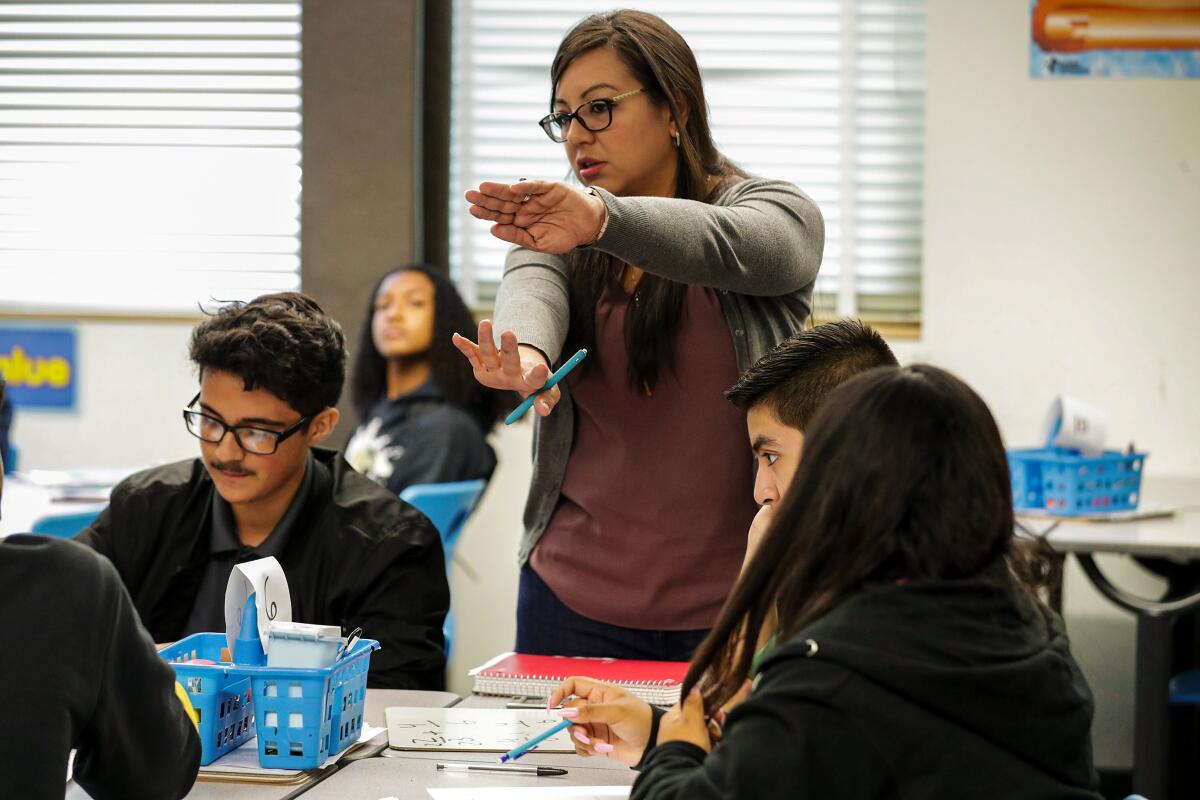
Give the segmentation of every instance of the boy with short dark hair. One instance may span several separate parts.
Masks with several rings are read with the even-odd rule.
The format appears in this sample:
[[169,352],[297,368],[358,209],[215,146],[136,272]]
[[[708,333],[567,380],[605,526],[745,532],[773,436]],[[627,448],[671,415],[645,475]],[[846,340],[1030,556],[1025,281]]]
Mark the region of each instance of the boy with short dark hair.
[[868,325],[856,319],[846,319],[823,324],[794,334],[781,342],[752,365],[724,395],[736,406],[746,412],[749,437],[757,464],[754,497],[761,507],[752,524],[746,557],[747,561],[765,530],[775,503],[784,496],[799,463],[805,429],[818,408],[833,389],[852,377],[877,367],[898,366],[898,362],[884,339]]
[[187,430],[200,440],[201,457],[136,473],[115,488],[108,509],[77,538],[113,559],[147,627],[158,642],[172,641],[194,632],[224,630],[224,590],[234,564],[269,556],[278,558],[288,579],[295,621],[339,625],[345,634],[357,627],[383,646],[372,658],[369,686],[384,688],[441,689],[444,683],[445,660],[442,625],[450,601],[439,535],[426,518],[395,495],[353,471],[338,452],[316,447],[330,435],[340,416],[335,406],[344,382],[346,352],[341,328],[309,296],[284,292],[225,307],[194,330],[189,352],[199,371],[200,389],[182,413]]

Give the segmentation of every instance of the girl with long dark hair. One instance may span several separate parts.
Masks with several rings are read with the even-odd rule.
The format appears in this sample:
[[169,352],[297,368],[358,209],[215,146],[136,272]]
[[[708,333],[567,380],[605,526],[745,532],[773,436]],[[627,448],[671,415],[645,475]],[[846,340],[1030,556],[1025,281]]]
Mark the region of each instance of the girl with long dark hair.
[[[634,800],[813,797],[830,798],[1099,798],[1090,742],[1093,697],[1070,651],[1061,619],[1039,601],[1036,591],[1049,573],[1031,544],[1014,538],[1010,477],[999,432],[985,404],[968,386],[945,371],[921,364],[903,369],[881,368],[852,379],[833,392],[807,430],[803,459],[766,535],[688,670],[683,702],[663,716],[616,688],[572,678],[550,700],[572,691],[585,699],[571,711],[589,752],[615,753],[629,761],[643,755]],[[708,720],[740,692],[749,674],[754,688],[729,714],[716,744]],[[749,642],[778,641],[756,668]]]
[[356,469],[397,493],[410,485],[489,478],[497,460],[485,437],[500,415],[504,400],[503,393],[480,386],[451,343],[452,336],[475,329],[474,319],[445,273],[420,263],[388,271],[378,280],[367,305],[350,380],[351,399],[361,420],[346,448],[346,458]]
[[713,141],[699,68],[689,45],[658,16],[623,9],[586,18],[565,36],[552,63],[550,113],[539,123],[552,140],[563,143],[578,185],[538,180],[483,184],[466,194],[473,216],[493,222],[492,234],[513,243],[496,303],[496,324],[480,323],[477,344],[455,337],[482,385],[529,394],[540,389],[552,368],[583,347],[590,354],[564,383],[538,397],[534,474],[526,506],[518,602],[517,647],[521,652],[686,660],[711,626],[738,572],[755,507],[743,417],[721,395],[740,373],[807,319],[824,242],[823,220],[814,203],[791,183],[751,178],[719,152]]

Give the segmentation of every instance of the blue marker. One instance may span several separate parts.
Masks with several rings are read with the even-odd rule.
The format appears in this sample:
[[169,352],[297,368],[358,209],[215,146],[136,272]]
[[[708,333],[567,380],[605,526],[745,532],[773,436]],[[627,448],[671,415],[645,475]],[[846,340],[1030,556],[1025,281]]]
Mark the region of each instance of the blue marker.
[[232,655],[233,663],[243,665],[262,666],[265,662],[265,657],[261,641],[257,618],[256,593],[251,593],[246,600],[243,608],[238,638],[234,642],[234,647]]
[[505,763],[518,758],[534,748],[544,741],[558,733],[570,727],[574,723],[570,720],[564,720],[543,733],[529,740],[506,753],[500,757],[500,763]]
[[548,390],[553,387],[569,374],[587,355],[587,349],[581,349],[549,377],[542,389],[530,395],[511,412],[505,420],[505,425],[510,425],[522,418],[531,407],[539,394]]

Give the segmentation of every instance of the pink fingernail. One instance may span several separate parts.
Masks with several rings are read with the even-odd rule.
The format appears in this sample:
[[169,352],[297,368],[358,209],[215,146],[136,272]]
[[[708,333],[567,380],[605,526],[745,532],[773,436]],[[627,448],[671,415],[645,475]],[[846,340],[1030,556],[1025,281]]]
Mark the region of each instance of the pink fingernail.
[[606,754],[613,752],[615,748],[612,744],[605,743],[601,742],[596,744],[594,748],[596,752]]
[[574,737],[579,741],[584,744],[591,744],[590,738],[586,736],[583,732],[579,730],[575,730],[573,733]]
[[553,711],[553,713],[563,718],[569,719],[577,717],[579,712],[577,708],[561,708]]

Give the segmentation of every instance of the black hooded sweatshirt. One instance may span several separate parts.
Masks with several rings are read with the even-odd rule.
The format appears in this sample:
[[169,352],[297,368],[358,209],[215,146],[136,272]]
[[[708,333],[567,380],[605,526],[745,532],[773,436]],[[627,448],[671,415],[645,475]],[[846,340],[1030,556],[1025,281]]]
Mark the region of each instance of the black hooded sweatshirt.
[[694,744],[667,741],[647,753],[632,793],[633,800],[783,798],[932,800],[946,798],[1045,800],[1099,800],[1098,777],[1093,767],[1090,734],[1093,707],[1091,693],[1070,651],[1060,617],[1026,596],[1001,562],[974,579],[879,586],[862,591],[781,645],[764,660],[750,697],[729,714],[722,741],[708,754]]

